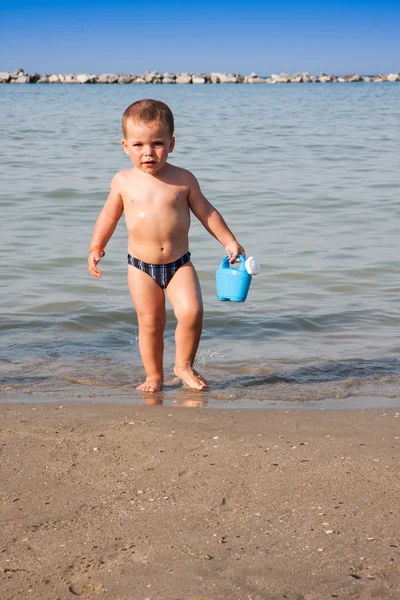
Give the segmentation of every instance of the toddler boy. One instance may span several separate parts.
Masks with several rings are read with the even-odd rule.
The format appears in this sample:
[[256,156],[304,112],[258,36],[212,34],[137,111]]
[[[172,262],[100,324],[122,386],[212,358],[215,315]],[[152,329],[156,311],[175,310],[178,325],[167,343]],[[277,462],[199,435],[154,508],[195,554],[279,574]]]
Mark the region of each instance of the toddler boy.
[[167,160],[175,145],[173,113],[165,103],[154,100],[140,100],[130,105],[122,116],[122,146],[135,167],[117,173],[112,180],[109,195],[96,223],[89,251],[88,265],[89,273],[98,279],[101,275],[98,264],[123,212],[128,232],[128,286],[137,312],[139,328],[139,348],[147,379],[137,389],[147,392],[156,392],[162,389],[164,377],[163,369],[164,331],[166,322],[165,291],[172,306],[177,320],[175,339],[176,344],[175,375],[190,387],[199,390],[207,389],[207,382],[193,367],[202,329],[203,310],[201,292],[198,277],[190,258],[188,234],[190,226],[190,212],[194,214],[208,231],[223,245],[233,264],[239,253],[246,254],[220,214],[204,196],[195,177],[189,171],[169,164]]

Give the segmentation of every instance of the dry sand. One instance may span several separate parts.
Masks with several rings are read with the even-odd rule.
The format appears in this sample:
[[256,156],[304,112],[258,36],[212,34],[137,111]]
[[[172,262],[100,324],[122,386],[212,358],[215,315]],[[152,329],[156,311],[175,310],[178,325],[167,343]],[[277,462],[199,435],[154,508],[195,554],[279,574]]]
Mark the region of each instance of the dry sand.
[[1,479],[0,600],[29,599],[53,600],[98,598],[114,600],[318,600],[335,598],[400,599],[399,532],[399,457],[400,417],[396,409],[346,410],[225,410],[95,404],[1,404]]

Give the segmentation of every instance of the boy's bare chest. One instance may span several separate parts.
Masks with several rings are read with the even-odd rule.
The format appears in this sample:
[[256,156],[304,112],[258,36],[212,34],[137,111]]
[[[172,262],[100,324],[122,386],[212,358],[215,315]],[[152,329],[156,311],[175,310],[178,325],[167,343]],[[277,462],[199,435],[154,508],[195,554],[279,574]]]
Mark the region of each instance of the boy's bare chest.
[[133,213],[137,211],[154,212],[160,211],[161,214],[167,211],[181,210],[183,208],[188,206],[188,191],[177,186],[158,185],[156,186],[151,186],[145,189],[136,186],[132,186],[124,191],[123,196],[124,210]]

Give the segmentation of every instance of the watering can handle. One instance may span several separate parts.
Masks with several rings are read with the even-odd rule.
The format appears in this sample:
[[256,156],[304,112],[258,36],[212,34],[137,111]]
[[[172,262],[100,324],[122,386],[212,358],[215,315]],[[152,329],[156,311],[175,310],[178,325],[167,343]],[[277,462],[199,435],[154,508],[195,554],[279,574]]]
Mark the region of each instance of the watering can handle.
[[[245,270],[245,264],[246,258],[241,254],[239,254],[238,257],[240,264],[239,270]],[[221,264],[221,268],[230,268],[230,262],[229,264],[230,256],[226,256],[223,260]]]

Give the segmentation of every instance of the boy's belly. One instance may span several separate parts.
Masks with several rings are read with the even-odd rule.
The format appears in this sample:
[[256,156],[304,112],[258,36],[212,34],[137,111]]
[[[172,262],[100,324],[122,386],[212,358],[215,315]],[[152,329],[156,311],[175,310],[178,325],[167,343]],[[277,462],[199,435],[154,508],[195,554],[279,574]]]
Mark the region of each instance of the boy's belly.
[[126,217],[126,222],[128,233],[128,252],[133,256],[148,263],[163,264],[175,261],[188,251],[188,233],[190,225],[190,214],[179,218],[169,219],[165,217],[161,220],[159,216],[153,216],[153,218],[146,218],[130,219]]

